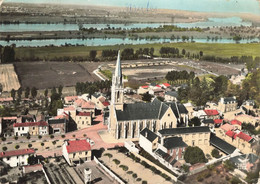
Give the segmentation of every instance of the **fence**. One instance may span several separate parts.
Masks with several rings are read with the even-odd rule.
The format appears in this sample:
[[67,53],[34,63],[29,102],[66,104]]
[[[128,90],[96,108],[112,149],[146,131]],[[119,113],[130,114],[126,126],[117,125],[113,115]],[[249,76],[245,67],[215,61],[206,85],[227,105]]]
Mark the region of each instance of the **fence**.
[[113,178],[121,184],[125,184],[127,183],[123,181],[117,176],[109,169],[104,165],[94,156],[94,161],[100,166]]

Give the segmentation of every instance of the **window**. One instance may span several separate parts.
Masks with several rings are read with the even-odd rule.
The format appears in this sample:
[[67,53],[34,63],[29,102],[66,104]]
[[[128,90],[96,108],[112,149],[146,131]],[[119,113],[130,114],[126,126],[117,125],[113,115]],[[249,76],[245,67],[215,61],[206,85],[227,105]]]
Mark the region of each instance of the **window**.
[[85,155],[89,154],[87,153],[89,152],[85,152]]
[[84,121],[82,121],[82,126],[84,123]]
[[33,130],[35,130],[35,127],[33,127]]
[[192,146],[195,146],[195,140],[192,140]]
[[167,115],[170,116],[170,114]]
[[206,138],[204,141],[205,146],[208,142],[208,140]]
[[83,154],[81,153],[83,152],[79,152],[79,155]]
[[73,158],[75,158],[76,153],[73,153]]
[[10,159],[10,157],[7,157],[8,162]]
[[17,129],[20,130],[20,127]]
[[24,130],[24,127],[21,129]]

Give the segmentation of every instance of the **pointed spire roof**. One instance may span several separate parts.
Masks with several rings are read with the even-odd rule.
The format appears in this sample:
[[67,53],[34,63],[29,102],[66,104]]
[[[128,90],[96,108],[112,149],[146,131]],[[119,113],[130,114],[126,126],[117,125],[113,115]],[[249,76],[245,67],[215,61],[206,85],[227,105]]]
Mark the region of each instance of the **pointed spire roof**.
[[117,77],[121,78],[122,74],[121,65],[120,55],[120,51],[119,49],[118,54],[116,66],[115,73],[115,77]]

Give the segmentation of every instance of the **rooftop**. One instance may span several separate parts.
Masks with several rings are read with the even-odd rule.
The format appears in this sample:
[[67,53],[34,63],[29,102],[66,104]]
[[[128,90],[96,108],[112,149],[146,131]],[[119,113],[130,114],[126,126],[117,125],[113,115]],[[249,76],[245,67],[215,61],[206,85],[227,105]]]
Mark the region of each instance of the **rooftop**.
[[72,141],[68,141],[68,145],[66,146],[68,153],[73,153],[85,151],[90,151],[91,149],[91,147],[89,143],[85,140],[76,140]]
[[227,123],[223,125],[221,127],[219,127],[225,131],[233,130],[234,128],[235,127]]
[[232,125],[240,125],[241,127],[242,123],[241,122],[235,119],[230,122]]
[[151,142],[153,142],[158,136],[153,132],[147,128],[144,129],[139,133]]
[[80,112],[76,115],[79,116],[91,116],[91,113],[89,112]]
[[21,149],[19,150],[14,150],[10,151],[0,152],[0,158],[15,156],[23,155],[34,154],[35,152],[35,150],[33,149]]
[[207,114],[205,115],[212,116],[219,115],[219,112],[216,110],[205,110],[203,111]]
[[213,134],[211,134],[210,140],[210,144],[211,144],[222,151],[227,154],[232,154],[236,149],[236,147],[235,147],[223,140]]
[[199,133],[210,133],[210,130],[208,126],[199,126],[197,127],[183,127],[177,128],[165,129],[159,130],[159,133],[163,136],[171,135],[182,134]]
[[242,132],[239,133],[239,135],[238,133],[236,137],[239,137],[241,139],[246,140],[244,141],[249,142],[252,138],[252,137]]
[[172,137],[164,139],[164,143],[163,145],[165,148],[170,149],[182,147],[188,147],[188,145],[184,142],[183,141],[181,137]]
[[230,137],[233,138],[235,138],[233,137],[237,134],[236,133],[230,130],[228,130],[225,134]]
[[223,119],[215,119],[214,122],[214,124],[219,124],[223,123]]
[[15,123],[14,122],[13,127],[21,127],[36,126],[48,126],[48,123],[44,121],[39,121],[41,122],[33,122],[19,123]]

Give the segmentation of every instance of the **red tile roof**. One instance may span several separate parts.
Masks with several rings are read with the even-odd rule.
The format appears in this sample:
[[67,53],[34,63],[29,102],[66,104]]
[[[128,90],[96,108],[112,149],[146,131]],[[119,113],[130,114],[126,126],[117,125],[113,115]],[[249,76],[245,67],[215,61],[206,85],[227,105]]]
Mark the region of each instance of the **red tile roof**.
[[68,145],[66,146],[68,153],[72,153],[84,151],[90,151],[91,149],[91,147],[89,143],[85,140],[77,140],[73,141],[68,141]]
[[236,133],[230,130],[225,133],[225,134],[230,137],[233,138],[235,138]]
[[215,119],[214,122],[216,124],[220,124],[224,121],[221,119]]
[[74,101],[78,99],[78,96],[68,96],[64,98],[64,100],[69,101]]
[[0,98],[0,102],[8,102],[13,101],[13,98],[11,97],[7,98]]
[[0,158],[15,156],[24,155],[33,154],[35,153],[34,149],[23,149],[19,150],[14,150],[10,151],[0,152]]
[[3,120],[17,120],[17,117],[3,117]]
[[157,85],[155,86],[161,88],[161,86],[159,85]]
[[145,89],[149,87],[150,86],[140,86]]
[[233,130],[234,128],[234,126],[227,123],[223,125],[220,127],[220,128],[226,131]]
[[80,112],[76,115],[79,116],[91,116],[91,113],[89,112]]
[[248,142],[253,138],[248,135],[242,132],[241,132],[236,136]]
[[102,103],[105,107],[106,105],[106,107],[110,105],[110,103],[106,101]]
[[239,121],[234,119],[234,121],[233,119],[230,123],[233,125],[240,125],[241,127],[242,123],[242,122]]
[[20,127],[35,126],[48,126],[48,123],[44,121],[39,121],[41,122],[33,122],[19,123],[15,123],[14,122],[13,127]]
[[171,86],[171,85],[167,83],[163,83],[163,85],[167,87]]
[[208,116],[212,116],[219,115],[219,112],[216,110],[204,110],[204,111]]

